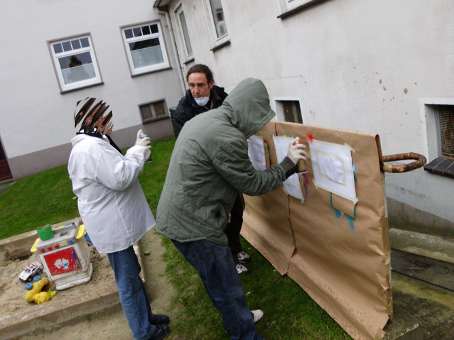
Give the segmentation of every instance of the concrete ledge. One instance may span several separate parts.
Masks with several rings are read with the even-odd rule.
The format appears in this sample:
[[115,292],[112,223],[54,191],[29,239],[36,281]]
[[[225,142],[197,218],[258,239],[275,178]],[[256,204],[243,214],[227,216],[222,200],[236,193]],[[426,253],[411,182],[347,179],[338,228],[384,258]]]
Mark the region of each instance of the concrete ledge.
[[411,206],[391,198],[387,198],[388,213],[390,225],[396,228],[427,234],[438,236],[454,237],[454,221],[450,221],[424,211],[415,208]]
[[[40,330],[54,327],[59,324],[107,309],[119,304],[118,295],[115,286],[115,282],[103,290],[96,290],[96,296],[91,296],[94,294],[87,294],[81,299],[79,297],[58,303],[55,299],[47,303],[46,309],[38,310],[32,314],[21,315],[14,315],[4,318],[0,321],[0,339],[13,339]],[[90,289],[89,284],[81,286],[77,286],[81,289]]]
[[414,254],[419,255],[454,264],[454,237],[443,237],[420,233],[412,231],[391,228],[389,232],[392,248]]

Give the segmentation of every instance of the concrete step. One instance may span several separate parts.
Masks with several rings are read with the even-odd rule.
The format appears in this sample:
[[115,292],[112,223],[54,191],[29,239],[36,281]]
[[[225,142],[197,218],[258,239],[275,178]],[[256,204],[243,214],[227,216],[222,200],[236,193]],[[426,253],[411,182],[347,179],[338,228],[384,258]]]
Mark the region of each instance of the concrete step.
[[391,257],[393,300],[394,315],[392,321],[386,326],[386,340],[423,340],[427,339],[448,340],[454,339],[454,264],[398,250],[392,250]]
[[454,233],[452,237],[448,236],[438,236],[395,228],[391,228],[389,231],[390,236],[391,246],[394,249],[430,258],[441,261],[448,262],[454,264]]

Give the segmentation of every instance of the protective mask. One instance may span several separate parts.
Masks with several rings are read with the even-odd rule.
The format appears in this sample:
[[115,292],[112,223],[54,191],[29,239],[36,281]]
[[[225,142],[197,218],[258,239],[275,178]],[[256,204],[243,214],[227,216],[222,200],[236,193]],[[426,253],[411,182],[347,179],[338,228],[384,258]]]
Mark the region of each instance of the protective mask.
[[205,106],[208,102],[209,101],[209,97],[197,97],[199,98],[194,98],[194,99],[197,104],[197,105],[201,106]]

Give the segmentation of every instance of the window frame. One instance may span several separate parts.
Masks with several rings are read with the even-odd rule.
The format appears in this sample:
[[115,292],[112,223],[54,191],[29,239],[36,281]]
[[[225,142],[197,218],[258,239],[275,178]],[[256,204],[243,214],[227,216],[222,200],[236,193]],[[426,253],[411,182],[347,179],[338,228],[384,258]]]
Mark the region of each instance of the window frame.
[[[130,73],[132,77],[155,72],[165,70],[170,68],[170,65],[168,55],[161,23],[159,20],[154,20],[135,24],[125,25],[120,27],[120,32],[129,66]],[[143,67],[139,68],[135,68],[134,65],[131,52],[129,45],[130,42],[134,42],[146,40],[158,38],[163,58],[163,62],[161,63]],[[138,27],[155,25],[155,23],[158,27],[158,33],[152,33],[146,36],[149,38],[143,38],[143,34],[141,37],[126,38],[125,33],[126,29],[133,29]]]
[[[143,125],[147,124],[166,119],[170,119],[170,110],[167,104],[167,102],[165,98],[162,98],[158,99],[142,103],[138,105],[139,110],[139,114],[141,118],[142,124]],[[146,106],[150,106],[163,101],[167,112],[167,114],[162,116],[156,116],[154,112],[153,110],[153,113],[154,117],[146,119],[145,120],[142,114],[141,107]]]
[[[194,51],[192,46],[191,39],[189,32],[189,29],[185,13],[182,2],[180,2],[176,7],[174,11],[174,16],[175,20],[177,23],[180,39],[181,44],[185,53],[185,58],[184,62],[188,62],[189,60],[193,60]],[[191,48],[191,53],[189,53],[188,48],[188,44],[186,40],[183,27],[180,18],[180,14],[182,13],[185,19],[186,24],[186,28],[189,41],[189,44]]]
[[276,114],[276,119],[277,121],[286,122],[284,113],[283,112],[279,106],[281,103],[286,101],[297,102],[299,103],[300,109],[301,120],[304,124],[305,121],[303,115],[302,107],[302,102],[301,98],[295,97],[276,97],[271,99],[272,107],[273,110]]
[[425,153],[427,156],[428,162],[423,169],[432,174],[453,178],[454,174],[453,170],[448,170],[451,164],[454,164],[454,158],[443,155],[441,144],[442,144],[441,137],[439,117],[440,112],[439,109],[440,106],[452,106],[454,110],[454,98],[424,98],[420,100],[422,108],[421,109],[421,117],[426,128],[425,133],[426,145]]
[[[226,31],[226,34],[220,37],[218,37],[216,28],[216,24],[214,20],[214,15],[211,4],[211,0],[206,0],[205,4],[207,5],[209,15],[209,19],[211,23],[212,30],[212,34],[214,39],[214,43],[211,49],[212,53],[219,49],[230,44],[230,37],[228,28]],[[222,0],[220,0],[223,9],[224,17],[224,22],[226,23],[226,27],[227,27],[226,12]]]
[[282,11],[287,11],[292,10],[300,6],[303,6],[308,4],[312,2],[316,2],[318,0],[280,0]]
[[[54,39],[47,41],[48,46],[52,61],[55,73],[61,93],[65,93],[89,87],[103,84],[100,68],[97,59],[94,45],[90,32],[81,34],[70,36],[64,38]],[[65,57],[79,54],[89,52],[90,54],[96,77],[85,80],[74,82],[69,84],[65,84],[61,67],[59,61],[59,57]],[[68,41],[79,39],[87,38],[89,42],[89,47],[82,47],[75,50],[61,52],[57,54],[54,49],[54,44],[61,43]],[[79,51],[76,53],[73,51]]]

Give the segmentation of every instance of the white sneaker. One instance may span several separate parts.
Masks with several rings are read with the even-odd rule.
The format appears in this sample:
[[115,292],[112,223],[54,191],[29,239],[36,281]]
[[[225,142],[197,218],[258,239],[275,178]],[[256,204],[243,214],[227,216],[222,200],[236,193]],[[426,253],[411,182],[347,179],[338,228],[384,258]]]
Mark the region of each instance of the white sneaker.
[[244,251],[239,251],[241,252],[237,253],[237,257],[238,261],[243,263],[244,262],[248,262],[250,259],[250,255]]
[[253,320],[255,324],[256,323],[261,320],[264,315],[264,312],[262,310],[258,309],[256,310],[252,310],[251,312],[253,316]]
[[240,263],[239,263],[235,265],[235,268],[238,274],[240,275],[240,274],[248,272],[248,270],[246,266]]

